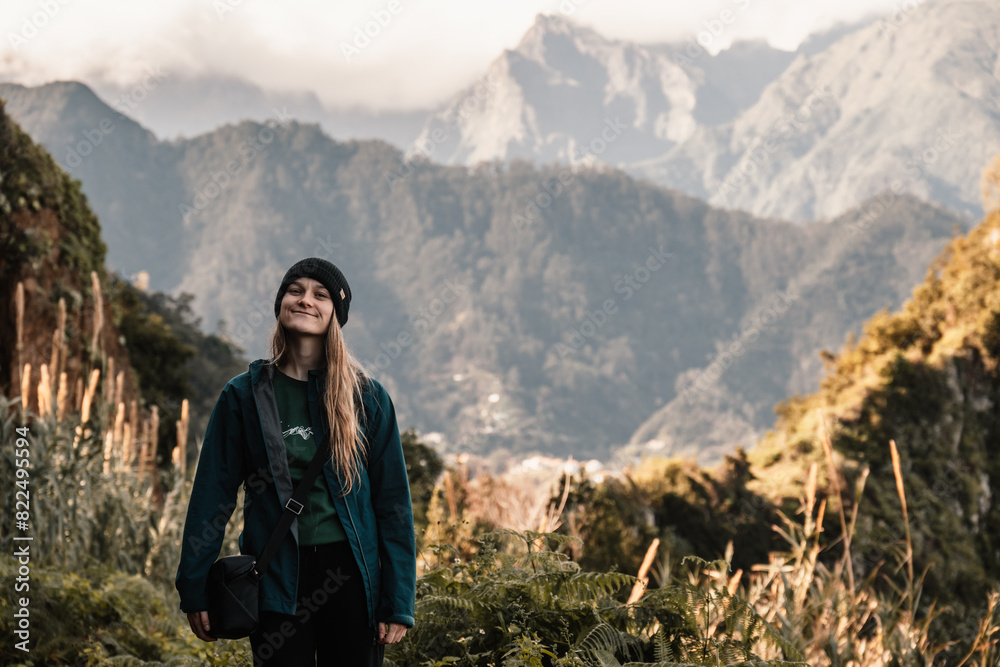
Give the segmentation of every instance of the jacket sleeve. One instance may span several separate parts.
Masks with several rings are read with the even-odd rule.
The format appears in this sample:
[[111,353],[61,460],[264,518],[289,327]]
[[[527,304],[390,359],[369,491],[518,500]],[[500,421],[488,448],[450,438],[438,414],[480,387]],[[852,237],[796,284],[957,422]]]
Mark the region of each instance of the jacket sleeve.
[[180,561],[175,581],[175,585],[180,595],[180,609],[185,612],[202,611],[207,609],[206,583],[208,570],[219,556],[227,524],[236,506],[238,489],[243,480],[244,433],[240,399],[231,382],[223,391],[212,413],[201,450],[196,474],[194,479],[183,532]]
[[381,570],[381,595],[375,611],[376,621],[398,623],[411,628],[414,624],[416,565],[415,533],[407,472],[393,405],[389,395],[379,383],[373,383],[376,388],[376,408],[369,421],[369,474],[372,502],[378,529],[378,545]]

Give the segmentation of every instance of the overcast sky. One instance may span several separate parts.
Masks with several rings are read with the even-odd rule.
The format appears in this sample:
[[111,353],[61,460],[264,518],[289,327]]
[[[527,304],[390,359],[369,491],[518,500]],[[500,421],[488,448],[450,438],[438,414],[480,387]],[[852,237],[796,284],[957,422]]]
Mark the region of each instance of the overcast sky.
[[337,3],[321,0],[2,0],[0,79],[33,85],[59,79],[107,80],[126,85],[139,80],[151,66],[174,76],[220,74],[240,77],[267,89],[312,90],[329,106],[363,106],[379,109],[425,108],[436,105],[479,76],[501,51],[515,46],[539,13],[560,13],[609,37],[646,43],[696,40],[699,32],[714,28],[713,49],[734,39],[761,38],[780,48],[794,49],[808,34],[876,13],[891,13],[905,3],[918,4],[924,0],[701,0],[505,0],[499,3],[469,0],[361,0]]

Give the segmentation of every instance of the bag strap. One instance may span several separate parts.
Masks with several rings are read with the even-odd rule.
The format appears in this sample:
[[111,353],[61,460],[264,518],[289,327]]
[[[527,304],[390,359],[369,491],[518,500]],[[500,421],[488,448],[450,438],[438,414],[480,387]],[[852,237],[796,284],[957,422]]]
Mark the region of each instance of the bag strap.
[[293,522],[303,510],[306,497],[318,476],[323,465],[330,454],[329,448],[322,444],[318,448],[311,462],[302,479],[295,489],[292,496],[286,503],[282,514],[254,568],[258,578],[262,578],[264,573]]

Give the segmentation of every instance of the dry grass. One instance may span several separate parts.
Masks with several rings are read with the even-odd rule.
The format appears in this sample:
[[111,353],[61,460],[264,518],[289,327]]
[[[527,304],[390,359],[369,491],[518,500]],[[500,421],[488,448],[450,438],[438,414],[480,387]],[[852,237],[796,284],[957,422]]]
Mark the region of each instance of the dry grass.
[[[26,424],[30,434],[30,526],[28,534],[36,536],[33,565],[71,568],[96,561],[128,573],[144,574],[165,587],[171,587],[189,489],[186,460],[188,415],[185,401],[171,468],[159,469],[155,464],[159,410],[142,411],[134,399],[128,407],[124,399],[124,372],[113,358],[101,356],[78,360],[87,380],[71,385],[66,370],[66,306],[61,300],[49,362],[35,371],[29,363],[19,368],[20,397],[5,402],[3,418],[4,442],[14,442],[13,429]],[[0,457],[3,478],[14,479],[16,467],[12,449]],[[100,285],[95,275],[93,279],[95,313],[104,311]],[[104,321],[95,315],[91,352],[96,351]],[[13,493],[0,498],[0,508],[13,515]],[[0,526],[0,539],[10,538],[11,526]],[[23,296],[17,302],[18,313],[23,313]],[[18,317],[18,337],[23,329],[23,319]],[[19,285],[16,294],[23,295],[23,286]]]

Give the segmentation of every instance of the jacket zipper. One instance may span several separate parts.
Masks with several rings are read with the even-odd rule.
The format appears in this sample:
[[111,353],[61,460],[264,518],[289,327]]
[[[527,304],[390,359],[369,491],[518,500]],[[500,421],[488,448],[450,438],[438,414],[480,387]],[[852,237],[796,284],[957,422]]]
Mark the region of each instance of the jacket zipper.
[[[367,563],[362,541],[356,527],[349,505],[345,499],[345,506],[354,532],[358,543],[362,558],[362,561],[369,584],[368,588],[373,590],[373,583]],[[371,609],[370,614],[370,623],[377,636],[377,629],[374,618],[374,612],[375,600],[370,600]]]

